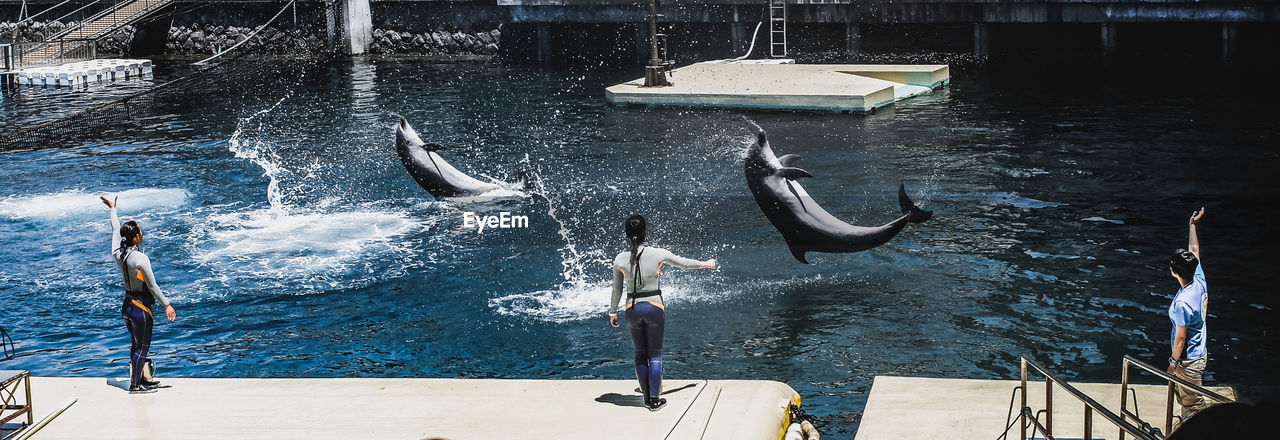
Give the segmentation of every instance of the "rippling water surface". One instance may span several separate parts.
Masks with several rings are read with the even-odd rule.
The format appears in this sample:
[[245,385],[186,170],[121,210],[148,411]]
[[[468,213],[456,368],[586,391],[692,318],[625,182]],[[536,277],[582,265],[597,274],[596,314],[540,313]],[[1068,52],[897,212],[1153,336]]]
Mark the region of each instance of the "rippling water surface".
[[[45,375],[124,375],[128,337],[119,315],[120,279],[110,259],[107,213],[96,196],[119,194],[122,217],[141,222],[157,276],[178,308],[178,322],[158,322],[152,351],[164,376],[631,378],[631,344],[625,331],[607,326],[611,257],[625,247],[620,221],[633,212],[648,216],[653,244],[693,258],[719,258],[722,271],[666,271],[663,282],[667,305],[666,377],[781,380],[793,386],[836,439],[853,436],[875,375],[1014,379],[1019,355],[1030,355],[1073,380],[1119,381],[1120,359],[1127,353],[1158,364],[1169,354],[1167,306],[1176,287],[1165,266],[1169,253],[1186,241],[1185,219],[1194,207],[1208,206],[1201,237],[1211,294],[1209,383],[1237,385],[1246,397],[1273,398],[1280,390],[1274,278],[1280,132],[1263,99],[1225,79],[1189,89],[1184,81],[1145,85],[1137,76],[1074,75],[1028,79],[1023,71],[956,69],[950,86],[866,116],[610,107],[603,101],[603,87],[631,77],[627,72],[543,71],[398,59],[279,62],[271,73],[193,84],[174,99],[161,93],[109,131],[70,131],[45,148],[0,152],[0,320],[17,343],[18,357],[0,364]],[[768,129],[776,151],[804,155],[799,165],[815,175],[804,186],[829,212],[859,225],[881,224],[895,218],[898,183],[935,216],[875,250],[854,254],[810,254],[811,265],[797,263],[749,195],[741,170],[753,123]],[[507,179],[526,155],[544,184],[538,192],[491,200],[435,201],[414,183],[395,156],[393,122],[406,116],[426,139],[448,145],[445,158],[471,174]],[[74,94],[27,91],[0,99],[5,130],[150,86],[143,83]],[[530,228],[477,232],[461,228],[463,212],[503,212],[529,216]],[[185,71],[177,61],[159,66],[156,83]]]

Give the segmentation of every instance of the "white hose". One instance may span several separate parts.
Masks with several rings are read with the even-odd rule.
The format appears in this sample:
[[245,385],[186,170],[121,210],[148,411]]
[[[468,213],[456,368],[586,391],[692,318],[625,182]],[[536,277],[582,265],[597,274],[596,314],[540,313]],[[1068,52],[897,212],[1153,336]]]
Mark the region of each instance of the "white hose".
[[747,53],[740,57],[733,59],[736,60],[742,60],[748,58],[752,52],[754,48],[755,41],[761,26],[763,22],[758,22],[756,27],[753,33],[752,40]]

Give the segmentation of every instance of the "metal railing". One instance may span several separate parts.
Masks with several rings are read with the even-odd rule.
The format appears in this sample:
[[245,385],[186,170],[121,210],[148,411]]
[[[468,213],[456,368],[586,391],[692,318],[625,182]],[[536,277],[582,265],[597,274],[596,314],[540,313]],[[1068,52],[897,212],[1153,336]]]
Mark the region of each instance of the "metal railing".
[[[1167,381],[1167,392],[1165,410],[1165,418],[1164,433],[1172,433],[1173,406],[1175,391],[1175,386],[1180,385],[1191,391],[1220,403],[1235,402],[1236,398],[1229,398],[1170,374],[1154,367],[1126,354],[1123,361],[1121,408],[1121,414],[1122,420],[1128,417],[1141,421],[1137,414],[1129,412],[1127,407],[1129,387],[1129,372],[1131,367],[1137,367],[1155,375]],[[1120,440],[1125,440],[1125,432],[1121,431]],[[1143,422],[1144,428],[1152,429],[1149,424]],[[1135,394],[1135,407],[1136,405],[1136,392]]]
[[[96,51],[97,41],[93,39],[64,39],[53,42],[25,43],[16,44],[16,50],[12,50],[12,66],[15,71],[27,68],[63,64],[70,62],[83,61],[96,59]],[[32,57],[31,55],[41,48],[50,45],[56,48],[56,54],[52,56],[47,56]]]
[[[76,40],[97,38],[103,36],[96,34],[110,32],[139,19],[156,11],[158,6],[169,4],[171,0],[91,0],[82,6],[54,20],[59,21],[77,14],[79,20],[46,37],[46,41],[18,52],[29,54],[43,53],[53,49],[55,44],[65,40]],[[142,7],[131,13],[118,15],[113,17],[112,15],[124,8],[136,4]],[[83,33],[72,39],[63,38],[90,27],[98,29],[88,34]],[[36,16],[48,11],[47,9]]]
[[[1052,440],[1053,390],[1055,384],[1084,404],[1084,440],[1093,439],[1093,416],[1095,412],[1099,415],[1119,428],[1123,436],[1125,432],[1140,440],[1160,440],[1117,415],[1090,397],[1060,378],[1056,374],[1024,356],[1021,356],[1021,406],[1020,417],[1021,439],[1027,439],[1027,431],[1030,426],[1043,434],[1046,440]],[[1028,366],[1046,378],[1045,409],[1041,411],[1046,414],[1043,425],[1027,404]]]
[[14,70],[13,48],[11,44],[4,43],[0,45],[0,59],[2,59],[3,64],[3,68],[0,72],[8,73]]

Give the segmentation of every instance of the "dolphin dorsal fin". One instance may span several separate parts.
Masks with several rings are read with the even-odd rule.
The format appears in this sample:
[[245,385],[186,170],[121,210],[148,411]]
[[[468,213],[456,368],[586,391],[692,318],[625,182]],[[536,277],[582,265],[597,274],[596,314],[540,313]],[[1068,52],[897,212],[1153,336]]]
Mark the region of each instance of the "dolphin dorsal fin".
[[795,180],[804,177],[812,178],[813,176],[805,170],[794,167],[787,167],[785,166],[778,169],[777,173],[788,180]]
[[426,143],[422,147],[428,151],[437,151],[444,150],[447,148],[440,144],[432,142],[433,143]]
[[794,162],[802,158],[803,157],[796,154],[787,154],[777,158],[782,167],[791,167]]

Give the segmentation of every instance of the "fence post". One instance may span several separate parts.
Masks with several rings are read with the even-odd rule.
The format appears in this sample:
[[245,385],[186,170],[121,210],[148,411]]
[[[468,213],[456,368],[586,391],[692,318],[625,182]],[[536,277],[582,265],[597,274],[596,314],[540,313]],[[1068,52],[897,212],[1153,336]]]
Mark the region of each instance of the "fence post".
[[[1120,406],[1121,411],[1120,416],[1122,421],[1127,420],[1127,406],[1129,362],[1127,358],[1122,361],[1122,381]],[[1121,429],[1119,433],[1119,440],[1125,440],[1126,435],[1125,430]]]
[[1021,435],[1020,439],[1026,439],[1028,424],[1026,415],[1027,401],[1026,403],[1027,391],[1027,362],[1025,357],[1021,359],[1021,407],[1019,408],[1020,420],[1020,431]]

